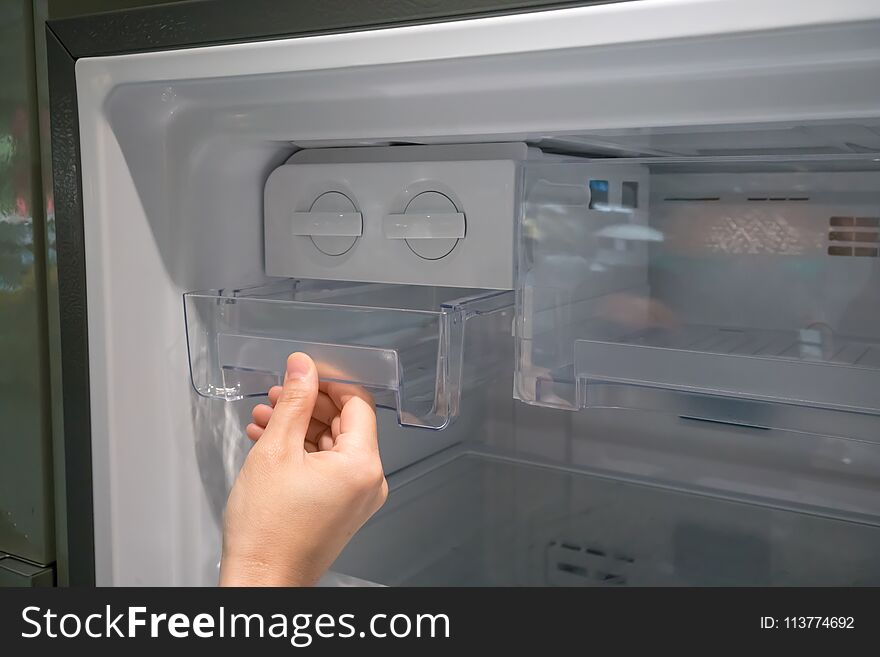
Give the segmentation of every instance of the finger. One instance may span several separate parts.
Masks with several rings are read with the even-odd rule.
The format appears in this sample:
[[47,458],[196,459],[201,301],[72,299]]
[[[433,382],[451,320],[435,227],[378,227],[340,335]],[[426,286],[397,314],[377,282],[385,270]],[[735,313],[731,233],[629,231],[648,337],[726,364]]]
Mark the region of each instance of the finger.
[[329,430],[329,427],[325,424],[313,419],[308,428],[305,438],[305,442],[311,442],[317,445],[319,437]]
[[375,404],[371,394],[362,386],[334,381],[320,380],[319,389],[330,397],[338,409],[342,409],[346,401],[353,397],[358,397],[367,402],[367,404],[374,408]]
[[329,427],[319,422],[313,420],[307,433],[304,445],[305,451],[309,453],[328,449],[332,448],[335,442]]
[[265,429],[253,423],[249,423],[246,428],[246,434],[249,439],[253,441],[257,441],[262,435]]
[[351,397],[345,404],[340,414],[339,433],[336,439],[334,449],[342,451],[358,450],[378,453],[378,442],[376,416],[372,406],[361,397]]
[[[313,413],[313,417],[323,423],[329,425],[333,417],[337,415],[341,408],[341,404],[339,408],[326,392],[319,392]],[[272,408],[276,404],[281,394],[282,386],[274,386],[269,390],[268,395]],[[255,415],[255,421],[263,426],[268,422],[268,417],[265,422],[257,421]]]
[[329,433],[325,432],[319,439],[317,445],[319,450],[324,451],[328,451],[332,449],[334,445],[334,439]]
[[289,446],[302,448],[311,419],[318,392],[318,380],[316,368],[311,358],[300,352],[288,356],[285,379],[282,391],[267,425],[264,439],[291,441]]
[[273,411],[272,407],[265,404],[257,404],[252,410],[252,415],[253,421],[258,427],[265,428],[270,420]]
[[340,413],[341,407],[338,407],[328,394],[324,392],[319,392],[317,398],[313,412],[312,417],[325,425],[329,426],[334,418]]

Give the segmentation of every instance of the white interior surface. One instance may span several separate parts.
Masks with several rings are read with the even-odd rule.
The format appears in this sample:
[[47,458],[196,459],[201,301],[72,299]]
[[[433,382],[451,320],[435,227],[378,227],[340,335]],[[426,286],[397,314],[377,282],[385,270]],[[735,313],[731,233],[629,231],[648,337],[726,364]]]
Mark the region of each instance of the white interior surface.
[[[672,126],[725,126],[721,142],[737,143],[737,130],[726,126],[759,123],[796,126],[808,121],[859,122],[876,114],[880,101],[880,5],[870,0],[809,1],[709,0],[644,0],[636,2],[346,34],[82,60],[76,63],[82,162],[87,276],[97,584],[212,584],[216,581],[221,515],[228,489],[248,446],[242,430],[251,404],[205,401],[192,392],[188,377],[181,299],[183,291],[257,282],[263,277],[262,189],[268,174],[300,146],[408,141],[440,142],[566,139],[589,143],[650,142]],[[463,400],[462,419],[446,433],[403,431],[383,416],[381,426],[383,462],[391,472],[467,437],[515,442],[525,452],[565,458],[573,453],[572,415],[547,411],[540,423],[509,430],[514,415],[509,382],[503,382],[480,398]]]
[[384,585],[431,586],[789,586],[797,585],[876,586],[880,580],[880,528],[802,513],[716,499],[674,490],[665,490],[507,459],[461,452],[441,458],[417,478],[399,483],[385,508],[358,533],[333,567],[349,576]]

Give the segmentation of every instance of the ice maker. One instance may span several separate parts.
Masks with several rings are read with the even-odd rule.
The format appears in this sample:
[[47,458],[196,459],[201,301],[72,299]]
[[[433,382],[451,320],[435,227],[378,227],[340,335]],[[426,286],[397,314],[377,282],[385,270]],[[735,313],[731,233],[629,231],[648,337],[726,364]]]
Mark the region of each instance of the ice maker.
[[356,535],[325,578],[326,584],[612,586],[637,585],[877,585],[880,573],[880,6],[869,0],[818,2],[735,0],[633,0],[525,10],[520,3],[472,3],[486,14],[422,11],[421,3],[367,3],[357,17],[303,14],[301,27],[266,25],[255,33],[229,36],[205,17],[204,40],[164,31],[119,52],[81,50],[83,34],[113,33],[107,16],[50,25],[61,325],[70,516],[90,528],[72,548],[98,584],[212,584],[216,581],[224,500],[249,446],[243,432],[252,406],[278,380],[288,352],[311,353],[322,377],[366,386],[377,399],[382,456],[391,491],[387,505]]

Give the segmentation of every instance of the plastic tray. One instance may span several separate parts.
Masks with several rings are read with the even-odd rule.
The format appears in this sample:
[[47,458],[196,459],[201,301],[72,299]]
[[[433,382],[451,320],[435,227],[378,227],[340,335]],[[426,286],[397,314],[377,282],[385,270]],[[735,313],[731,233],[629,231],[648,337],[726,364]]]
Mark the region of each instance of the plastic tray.
[[[556,164],[525,164],[519,228],[516,397],[530,403],[572,409],[606,405],[605,386],[626,386],[667,390],[701,399],[726,398],[734,405],[704,404],[703,419],[750,423],[746,402],[780,404],[874,417],[874,435],[880,435],[880,207],[880,157],[735,157],[588,161]],[[638,406],[640,395],[612,395]],[[668,406],[673,411],[695,406],[692,400]],[[847,420],[839,421],[840,432],[846,433]]]
[[307,353],[316,361],[321,378],[362,385],[373,393],[377,405],[396,409],[400,425],[442,430],[458,415],[463,390],[493,377],[511,359],[513,292],[429,287],[287,279],[256,287],[186,293],[184,301],[191,374],[194,388],[202,396],[230,401],[265,394],[270,386],[280,383],[287,355],[297,350]]

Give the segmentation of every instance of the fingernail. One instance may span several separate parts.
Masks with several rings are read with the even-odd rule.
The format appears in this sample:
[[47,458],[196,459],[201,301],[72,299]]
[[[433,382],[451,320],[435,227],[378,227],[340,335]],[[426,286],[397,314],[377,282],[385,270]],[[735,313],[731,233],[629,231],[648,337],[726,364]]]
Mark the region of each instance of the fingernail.
[[310,359],[305,354],[297,352],[289,356],[287,363],[287,367],[286,374],[287,378],[303,378],[309,373],[311,368]]

